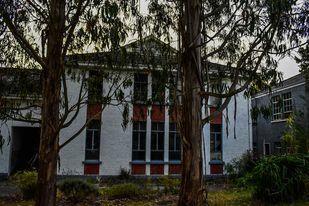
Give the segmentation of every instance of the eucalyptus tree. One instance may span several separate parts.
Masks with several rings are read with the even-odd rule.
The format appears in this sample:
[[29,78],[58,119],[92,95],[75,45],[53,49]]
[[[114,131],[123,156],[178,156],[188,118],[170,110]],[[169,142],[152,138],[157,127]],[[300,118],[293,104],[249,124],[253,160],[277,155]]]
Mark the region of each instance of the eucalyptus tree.
[[119,0],[105,0],[101,1],[93,0],[52,0],[48,1],[44,0],[26,0],[22,1],[12,0],[0,0],[0,44],[1,52],[0,57],[3,65],[29,69],[39,68],[41,73],[42,85],[41,116],[40,120],[41,128],[39,155],[38,182],[38,192],[36,201],[36,205],[46,206],[55,205],[56,201],[56,173],[57,161],[59,149],[59,133],[62,127],[66,126],[66,122],[70,122],[70,115],[62,115],[59,108],[62,104],[66,106],[66,100],[61,101],[61,80],[65,73],[66,54],[73,54],[77,52],[83,52],[91,50],[96,51],[102,51],[111,50],[116,51],[121,43],[125,42],[128,33],[134,26],[133,18],[137,13],[137,6],[135,1]]
[[[215,116],[219,114],[224,110],[235,95],[242,92],[249,94],[266,86],[270,86],[278,82],[279,76],[276,69],[277,63],[275,57],[280,56],[302,45],[308,44],[308,21],[306,17],[308,13],[308,1],[284,0],[181,0],[176,1],[162,0],[150,0],[149,13],[145,21],[149,22],[146,27],[154,32],[169,39],[172,33],[179,35],[179,59],[177,103],[178,126],[181,133],[183,149],[182,161],[183,165],[181,190],[178,205],[203,205],[205,190],[203,186],[202,157],[202,127],[209,122]],[[210,97],[222,99],[222,103],[216,108],[216,112],[202,114],[203,104],[207,109],[207,104]],[[213,61],[226,65],[220,69],[212,67],[209,61]],[[235,105],[234,118],[238,115]]]

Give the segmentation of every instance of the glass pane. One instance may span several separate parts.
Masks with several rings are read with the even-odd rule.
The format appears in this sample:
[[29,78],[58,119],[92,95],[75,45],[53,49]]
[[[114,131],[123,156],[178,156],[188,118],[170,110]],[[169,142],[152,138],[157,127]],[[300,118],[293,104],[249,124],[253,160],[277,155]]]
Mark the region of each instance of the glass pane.
[[181,152],[179,151],[170,151],[169,154],[169,160],[181,160]]
[[140,130],[142,130],[146,131],[146,122],[140,122]]
[[164,123],[158,123],[158,130],[160,131],[164,131]]
[[152,151],[151,154],[151,160],[164,160],[164,152],[162,151]]
[[169,150],[174,150],[174,135],[176,134],[172,133],[169,133]]
[[152,133],[151,138],[151,148],[152,150],[156,150],[157,148],[157,137],[156,133]]
[[92,131],[90,130],[91,131],[87,130],[86,133],[86,149],[91,149],[92,147]]
[[169,131],[176,131],[176,123],[170,123],[169,126]]
[[140,132],[140,148],[141,150],[145,150],[146,144],[146,132]]
[[94,149],[99,149],[100,143],[100,139],[99,132],[98,131],[94,131]]
[[145,151],[133,151],[132,154],[132,160],[145,160]]
[[138,122],[133,122],[133,130],[137,131],[138,129],[139,131],[139,126],[138,128],[139,124]]
[[98,160],[99,158],[99,150],[86,150],[86,155],[85,159],[88,160]]
[[176,138],[176,150],[181,150],[181,140],[179,135],[177,133]]
[[153,131],[157,131],[157,129],[158,123],[152,122],[151,127],[151,128]]
[[160,132],[158,135],[158,149],[160,150],[164,150],[164,133]]
[[220,124],[211,124],[210,127],[210,131],[213,132],[221,132],[222,125]]
[[133,132],[132,147],[133,150],[137,150],[138,148],[138,133],[137,132]]

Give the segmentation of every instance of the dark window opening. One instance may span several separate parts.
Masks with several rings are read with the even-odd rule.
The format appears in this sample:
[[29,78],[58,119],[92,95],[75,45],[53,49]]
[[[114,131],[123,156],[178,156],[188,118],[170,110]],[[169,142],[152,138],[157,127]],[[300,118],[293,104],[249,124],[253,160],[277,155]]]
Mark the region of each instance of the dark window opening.
[[164,160],[164,123],[162,122],[152,122],[151,141],[151,160]]
[[88,126],[86,130],[86,146],[85,159],[88,160],[99,160],[100,154],[100,130],[101,124],[100,120],[92,120],[90,124]]
[[147,74],[137,73],[135,74],[134,75],[134,101],[137,102],[143,102],[147,101],[148,82],[148,76]]
[[220,124],[210,124],[210,160],[222,160],[222,125]]
[[265,143],[264,146],[264,155],[270,155],[271,153],[270,147],[270,143]]
[[132,146],[132,160],[145,160],[146,141],[146,122],[133,122],[133,127]]
[[169,159],[170,161],[181,160],[181,142],[180,137],[178,131],[177,133],[176,123],[170,123],[169,126]]

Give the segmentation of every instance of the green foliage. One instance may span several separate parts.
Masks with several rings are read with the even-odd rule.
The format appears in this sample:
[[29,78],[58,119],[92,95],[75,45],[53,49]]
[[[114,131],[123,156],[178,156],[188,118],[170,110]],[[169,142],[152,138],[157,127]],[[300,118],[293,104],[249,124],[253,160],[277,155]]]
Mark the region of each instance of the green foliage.
[[131,183],[124,183],[126,184],[122,184],[114,185],[108,188],[103,189],[102,194],[108,198],[108,199],[112,199],[131,198],[135,198],[143,195],[144,193],[144,192],[138,185]]
[[80,201],[90,196],[98,194],[98,189],[93,185],[85,181],[78,179],[68,179],[64,180],[58,184],[58,189],[69,199],[75,202],[76,202]]
[[252,172],[252,171],[256,164],[256,161],[252,152],[253,151],[247,151],[247,152],[243,154],[240,158],[236,159],[238,158],[233,159],[231,162],[226,164],[225,166],[225,170],[229,176],[229,177],[233,179],[239,177],[243,177],[248,173]]
[[181,181],[181,180],[177,178],[173,178],[166,176],[164,176],[158,179],[160,185],[163,186],[164,193],[168,194],[169,193],[174,194],[178,194],[179,192]]
[[12,178],[13,181],[20,190],[24,199],[31,199],[35,197],[37,190],[37,179],[38,175],[36,171],[23,171],[15,174]]
[[120,173],[118,177],[120,180],[129,180],[131,178],[131,174],[129,169],[128,171],[126,168],[121,168],[120,171]]
[[256,198],[269,202],[287,201],[291,201],[301,197],[305,191],[305,183],[308,179],[309,164],[308,157],[293,155],[287,155],[283,156],[276,156],[266,157],[261,160],[254,169],[252,175],[252,183],[254,183],[254,194]]
[[286,152],[291,153],[301,153],[308,154],[309,152],[309,131],[307,131],[301,126],[296,123],[295,120],[296,116],[292,115],[287,119],[286,125],[287,129],[284,133],[282,138],[286,143],[287,145]]

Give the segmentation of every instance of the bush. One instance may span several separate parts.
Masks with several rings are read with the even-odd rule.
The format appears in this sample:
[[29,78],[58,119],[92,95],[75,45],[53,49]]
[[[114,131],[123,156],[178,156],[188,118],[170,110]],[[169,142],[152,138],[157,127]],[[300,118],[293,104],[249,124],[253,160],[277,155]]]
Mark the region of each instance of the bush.
[[15,174],[12,178],[13,181],[20,190],[24,199],[31,199],[35,197],[37,190],[37,179],[38,175],[36,171],[23,171]]
[[171,178],[166,176],[162,176],[164,177],[159,178],[159,183],[162,187],[163,185],[164,193],[178,194],[181,182],[180,183],[180,179],[176,178]]
[[135,184],[130,183],[126,183],[124,184],[120,184],[112,186],[108,188],[105,188],[102,193],[107,196],[108,199],[112,199],[129,198],[135,198],[144,194],[142,189],[138,186]]
[[253,151],[247,151],[247,152],[243,154],[240,158],[236,159],[238,158],[233,159],[231,162],[226,164],[225,166],[225,170],[231,179],[234,179],[240,177],[245,177],[247,173],[253,172],[252,171],[256,164],[256,161],[252,152]]
[[254,190],[254,195],[259,199],[269,202],[292,201],[298,198],[302,197],[305,191],[305,183],[308,178],[309,164],[308,160],[302,156],[296,155],[286,155],[284,156],[273,156],[264,158],[258,163],[253,172],[252,181],[255,185]]
[[69,199],[75,202],[77,202],[90,196],[98,194],[98,188],[91,184],[79,179],[68,179],[64,180],[58,184],[58,189]]
[[121,168],[120,171],[120,173],[118,177],[120,180],[129,180],[131,177],[130,170],[128,170],[125,168]]

